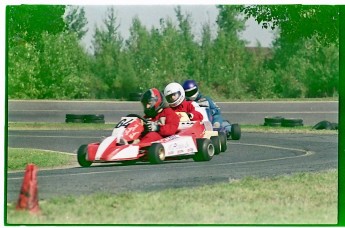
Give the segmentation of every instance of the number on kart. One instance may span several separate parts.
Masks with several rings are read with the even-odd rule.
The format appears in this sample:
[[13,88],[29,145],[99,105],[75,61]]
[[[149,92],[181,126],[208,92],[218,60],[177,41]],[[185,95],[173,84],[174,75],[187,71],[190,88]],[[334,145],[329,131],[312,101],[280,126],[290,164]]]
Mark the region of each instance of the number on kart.
[[116,126],[116,128],[125,127],[127,127],[130,123],[134,121],[134,119],[128,119],[130,120],[124,119],[122,119]]

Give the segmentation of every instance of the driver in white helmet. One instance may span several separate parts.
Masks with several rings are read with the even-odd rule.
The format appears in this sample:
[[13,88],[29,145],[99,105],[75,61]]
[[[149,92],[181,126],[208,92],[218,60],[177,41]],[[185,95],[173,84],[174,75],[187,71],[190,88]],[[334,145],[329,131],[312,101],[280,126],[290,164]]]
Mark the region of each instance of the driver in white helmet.
[[[185,92],[183,88],[179,83],[174,82],[167,85],[164,90],[164,95],[171,108],[176,112],[186,112],[191,121],[202,121],[203,119],[203,115],[199,112],[195,110],[195,106],[193,105],[193,101],[187,101],[185,98]],[[195,103],[194,101],[195,105],[198,105]]]

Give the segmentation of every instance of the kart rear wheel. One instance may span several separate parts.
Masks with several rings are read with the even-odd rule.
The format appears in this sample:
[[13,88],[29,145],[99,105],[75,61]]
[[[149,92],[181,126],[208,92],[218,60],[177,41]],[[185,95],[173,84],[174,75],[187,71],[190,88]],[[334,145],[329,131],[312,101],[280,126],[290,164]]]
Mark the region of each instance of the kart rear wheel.
[[159,143],[155,143],[151,145],[148,151],[149,162],[153,164],[158,164],[163,163],[163,162],[165,159],[165,151],[163,145]]
[[211,136],[210,139],[212,142],[214,146],[215,154],[216,155],[220,154],[221,150],[221,146],[220,139],[218,136]]
[[210,139],[204,138],[199,138],[201,139],[197,139],[197,146],[198,152],[193,156],[193,160],[196,161],[208,161],[212,159],[215,153],[215,149]]
[[87,160],[86,158],[87,154],[87,145],[81,145],[78,150],[77,155],[77,159],[80,166],[85,167],[90,167],[92,163],[92,162]]
[[220,132],[219,131],[218,136],[220,140],[221,152],[225,152],[227,149],[227,136],[225,132]]
[[234,140],[239,140],[241,137],[241,129],[239,125],[237,124],[232,124],[231,127],[231,138]]

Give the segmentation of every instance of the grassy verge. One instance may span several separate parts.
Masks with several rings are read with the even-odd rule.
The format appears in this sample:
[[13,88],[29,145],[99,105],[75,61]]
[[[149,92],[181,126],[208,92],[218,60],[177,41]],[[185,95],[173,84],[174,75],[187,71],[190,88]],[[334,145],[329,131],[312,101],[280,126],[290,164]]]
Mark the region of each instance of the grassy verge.
[[[8,130],[112,130],[116,123],[97,124],[87,123],[39,123],[12,122],[8,123]],[[318,134],[338,134],[338,130],[318,130],[312,129],[312,126],[292,127],[277,127],[258,125],[241,125],[241,132],[259,132],[282,133],[300,133],[305,134],[303,133]]]
[[34,149],[8,148],[8,171],[25,170],[26,165],[30,163],[34,163],[36,165],[40,168],[51,168],[65,166],[75,163],[76,159],[75,155],[63,153],[58,153],[51,151],[40,150]]
[[172,189],[158,192],[113,194],[105,193],[99,193],[87,196],[74,197],[69,196],[40,201],[41,214],[37,215],[32,215],[25,211],[15,211],[15,205],[7,205],[7,224],[109,224],[113,225],[121,224],[241,224],[337,224],[337,183],[338,173],[334,169],[320,173],[304,173],[267,179],[248,178],[215,185],[198,187],[191,189]]

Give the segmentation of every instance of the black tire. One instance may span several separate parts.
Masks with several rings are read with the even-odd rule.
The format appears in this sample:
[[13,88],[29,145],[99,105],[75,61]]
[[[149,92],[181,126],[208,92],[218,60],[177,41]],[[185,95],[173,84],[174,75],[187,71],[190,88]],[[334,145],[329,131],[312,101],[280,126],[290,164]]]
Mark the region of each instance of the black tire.
[[264,126],[281,126],[281,124],[284,118],[280,116],[277,116],[273,117],[265,117],[264,120]]
[[303,121],[302,119],[286,118],[287,119],[283,119],[282,124],[283,127],[290,127],[303,126]]
[[86,160],[87,152],[87,145],[81,145],[78,150],[77,157],[78,162],[81,167],[90,167],[92,163],[91,161]]
[[80,114],[66,114],[66,119],[84,119],[84,115]]
[[217,136],[211,136],[210,139],[211,140],[213,145],[214,145],[214,151],[215,155],[217,155],[221,153],[221,147],[220,138]]
[[322,121],[313,126],[312,128],[318,130],[322,130],[324,129],[329,130],[334,129],[333,124],[330,122],[325,120],[323,121]]
[[227,149],[227,136],[225,132],[219,132],[218,134],[219,140],[220,138],[221,152],[225,152]]
[[85,116],[84,114],[84,119],[87,120],[104,120],[104,115],[102,114],[86,114]]
[[239,125],[237,124],[232,124],[231,127],[231,139],[234,140],[239,140],[241,137],[241,129]]
[[84,119],[66,119],[65,122],[68,123],[84,123]]
[[153,143],[150,147],[148,151],[148,154],[149,162],[153,164],[162,164],[165,159],[165,151],[163,145],[159,143]]
[[201,139],[197,139],[197,146],[198,152],[193,156],[193,160],[198,162],[199,161],[210,161],[213,157],[215,153],[215,149],[210,139],[204,138],[199,138]]
[[97,120],[98,119],[94,120],[84,120],[84,123],[99,123],[104,124],[105,122],[105,120],[99,120],[101,119]]

